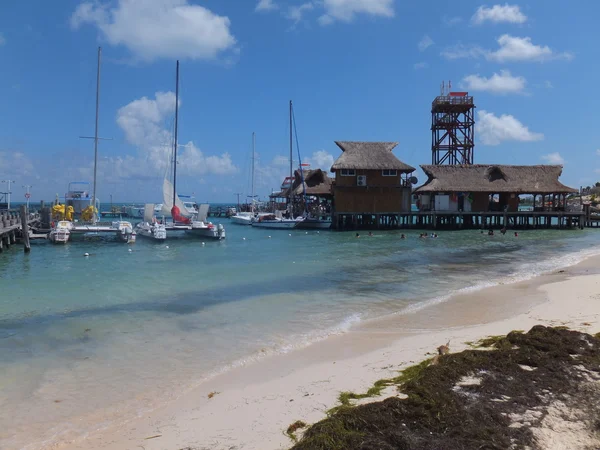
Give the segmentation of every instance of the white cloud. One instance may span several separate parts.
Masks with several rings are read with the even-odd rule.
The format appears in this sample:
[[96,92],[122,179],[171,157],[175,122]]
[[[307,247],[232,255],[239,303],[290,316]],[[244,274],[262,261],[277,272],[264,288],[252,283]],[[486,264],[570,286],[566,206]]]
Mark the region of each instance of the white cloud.
[[480,25],[487,21],[495,23],[499,23],[503,22],[519,24],[525,23],[527,21],[527,17],[521,12],[519,6],[506,4],[502,5],[497,4],[491,7],[481,6],[479,7],[472,18],[472,23]]
[[504,34],[497,39],[500,49],[487,53],[487,59],[498,62],[515,61],[535,61],[542,62],[554,59],[571,59],[572,55],[568,53],[556,53],[547,46],[542,46],[536,45],[531,42],[531,38],[527,37],[521,38]]
[[504,114],[498,117],[494,114],[481,109],[478,113],[478,119],[476,125],[476,132],[482,144],[487,145],[498,145],[502,142],[507,141],[512,141],[529,142],[543,140],[544,135],[540,133],[536,133],[531,131],[517,119],[513,116]]
[[290,6],[288,10],[287,17],[288,18],[296,23],[301,21],[305,13],[314,9],[314,5],[312,2],[308,2],[297,6]]
[[563,165],[565,162],[564,158],[557,152],[553,152],[542,156],[541,158],[549,164],[556,165]]
[[319,24],[326,25],[334,21],[351,22],[359,14],[364,14],[374,16],[386,17],[390,18],[395,16],[393,5],[394,0],[323,0],[323,6],[326,13],[319,18]]
[[600,149],[597,149],[596,152],[597,155],[600,156]]
[[2,46],[6,44],[6,40],[3,35],[4,34],[0,33],[0,46]]
[[273,2],[275,1],[271,0],[259,0],[259,1],[255,9],[255,11],[271,11],[277,9],[278,9],[278,5]]
[[488,60],[497,62],[520,61],[528,61],[543,62],[553,60],[562,59],[569,60],[573,58],[573,55],[567,52],[559,53],[554,52],[550,47],[537,45],[533,44],[530,37],[519,38],[505,34],[496,39],[500,47],[494,51],[487,50],[475,45],[467,46],[460,44],[446,48],[440,54],[447,59],[472,58],[484,57]]
[[499,74],[495,73],[489,78],[483,77],[478,74],[469,75],[464,78],[463,82],[465,89],[475,91],[485,91],[497,94],[518,93],[522,93],[525,88],[526,82],[525,78],[520,76],[512,76],[508,70],[501,70]]
[[214,59],[222,52],[234,48],[236,41],[230,30],[230,21],[228,17],[217,15],[205,7],[189,3],[188,0],[117,0],[116,3],[106,3],[85,1],[78,6],[71,17],[71,25],[74,30],[88,23],[96,26],[105,40],[112,45],[124,45],[139,59],[149,61],[161,58]]
[[418,46],[419,51],[423,52],[424,51],[435,43],[434,42],[428,35],[426,35],[419,41]]
[[[117,124],[124,131],[127,142],[137,147],[139,152],[136,158],[129,157],[112,160],[112,164],[117,172],[125,176],[133,176],[141,178],[163,175],[169,164],[173,138],[172,133],[165,125],[175,109],[175,96],[173,92],[157,92],[154,99],[143,97],[133,101],[119,109],[117,113]],[[195,176],[207,174],[223,175],[236,173],[238,169],[233,163],[229,154],[224,152],[221,156],[206,155],[191,141],[178,148],[178,171],[183,175],[191,175]]]
[[305,163],[309,163],[313,169],[319,168],[327,172],[329,172],[334,162],[334,158],[332,154],[329,153],[324,150],[318,150],[309,157],[305,158]]
[[428,63],[424,62],[418,62],[413,65],[414,69],[417,70],[424,69],[428,67]]

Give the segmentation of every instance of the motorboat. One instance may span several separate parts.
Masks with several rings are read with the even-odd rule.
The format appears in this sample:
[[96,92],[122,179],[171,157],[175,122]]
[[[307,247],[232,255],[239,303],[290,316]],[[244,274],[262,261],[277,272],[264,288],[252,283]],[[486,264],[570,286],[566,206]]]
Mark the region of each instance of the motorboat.
[[295,228],[302,219],[287,219],[278,214],[262,214],[250,224],[254,227],[260,228],[281,229],[291,229]]
[[136,232],[132,224],[128,221],[119,220],[112,222],[112,227],[117,230],[117,238],[123,242],[130,244],[131,243],[135,243],[136,239]]
[[156,241],[162,241],[166,240],[167,236],[166,226],[164,224],[164,219],[162,222],[158,222],[154,216],[155,206],[154,204],[146,204],[144,208],[143,221],[136,225],[135,229],[138,234],[143,237],[152,239]]
[[61,220],[54,225],[49,233],[48,238],[52,243],[59,244],[64,244],[68,242],[70,238],[71,232],[73,228],[73,222],[66,220]]
[[190,226],[188,230],[186,230],[189,234],[200,237],[204,237],[208,239],[219,240],[225,239],[226,236],[225,229],[222,224],[215,225],[210,222],[198,221],[193,221]]
[[316,217],[308,216],[298,220],[297,228],[302,229],[327,229],[331,228],[332,222],[331,217],[320,218]]
[[251,212],[239,212],[232,216],[231,215],[231,219],[232,223],[240,225],[251,225],[253,220],[254,220],[254,214]]
[[165,225],[157,222],[149,223],[151,222],[141,222],[136,225],[135,230],[138,235],[143,237],[152,239],[156,241],[162,241],[166,240],[167,236],[167,231]]

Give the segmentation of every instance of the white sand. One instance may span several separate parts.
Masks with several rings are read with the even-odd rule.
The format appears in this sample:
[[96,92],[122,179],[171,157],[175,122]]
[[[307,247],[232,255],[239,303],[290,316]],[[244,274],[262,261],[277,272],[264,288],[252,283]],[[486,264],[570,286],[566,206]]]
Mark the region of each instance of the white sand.
[[[339,392],[346,390],[362,392],[378,379],[396,375],[399,368],[421,361],[450,339],[450,352],[459,351],[467,347],[465,343],[491,335],[505,334],[512,330],[528,330],[535,325],[565,325],[578,330],[595,333],[600,331],[600,275],[570,275],[566,273],[546,276],[528,282],[492,288],[456,298],[413,316],[398,316],[366,324],[342,336],[337,336],[303,350],[266,359],[259,363],[233,370],[209,381],[167,405],[115,427],[100,430],[80,440],[54,448],[83,449],[116,449],[175,450],[187,447],[216,450],[225,449],[252,449],[269,450],[290,448],[291,442],[284,432],[289,425],[297,420],[313,423],[325,417],[325,411],[334,406]],[[597,264],[599,260],[588,260],[587,270]],[[220,392],[210,400],[208,394],[214,391]],[[580,267],[575,273],[586,272]]]

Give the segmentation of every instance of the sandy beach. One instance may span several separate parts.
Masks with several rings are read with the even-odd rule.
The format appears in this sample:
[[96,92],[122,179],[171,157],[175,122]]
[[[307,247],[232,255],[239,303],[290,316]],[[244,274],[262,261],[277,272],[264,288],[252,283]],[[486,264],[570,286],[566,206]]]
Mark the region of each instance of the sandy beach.
[[430,305],[416,314],[409,313],[363,323],[345,334],[333,337],[304,349],[282,355],[265,357],[261,362],[238,368],[216,377],[185,393],[168,404],[138,417],[133,417],[116,427],[104,428],[101,423],[96,424],[97,429],[84,437],[52,448],[71,449],[127,449],[142,448],[147,450],[192,448],[197,449],[252,449],[271,450],[288,448],[293,444],[285,434],[286,427],[297,420],[313,423],[325,417],[325,412],[335,405],[340,391],[363,391],[379,379],[395,376],[402,368],[429,357],[438,346],[450,341],[450,352],[462,351],[470,343],[486,336],[505,334],[513,330],[528,330],[535,325],[565,326],[592,334],[600,331],[600,258],[594,257],[574,266],[522,282],[494,287],[455,297],[441,303]]

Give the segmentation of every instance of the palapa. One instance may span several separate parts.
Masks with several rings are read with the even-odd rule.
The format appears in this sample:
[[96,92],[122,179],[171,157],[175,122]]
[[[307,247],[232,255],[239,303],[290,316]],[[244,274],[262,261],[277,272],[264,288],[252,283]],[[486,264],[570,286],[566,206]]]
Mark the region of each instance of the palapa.
[[536,165],[528,166],[506,165],[420,165],[428,178],[427,182],[415,190],[415,193],[458,192],[514,193],[519,194],[532,194],[575,193],[579,191],[560,183],[559,178],[562,172],[562,165]]
[[404,163],[395,156],[391,151],[399,144],[396,142],[357,142],[335,141],[336,144],[343,152],[340,156],[334,163],[331,169],[332,172],[343,169],[376,170],[384,170],[386,169],[397,170],[404,173],[409,173],[414,172],[415,168]]

